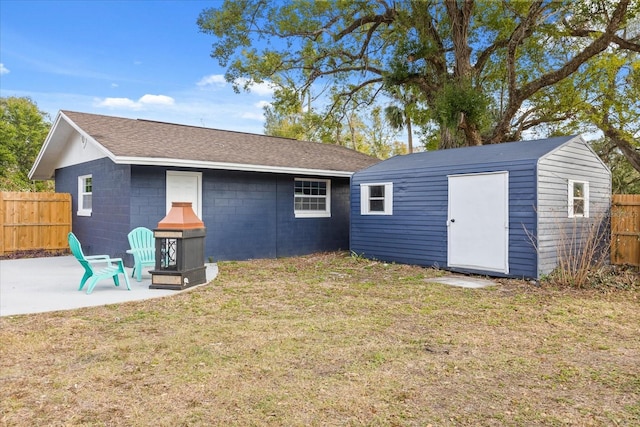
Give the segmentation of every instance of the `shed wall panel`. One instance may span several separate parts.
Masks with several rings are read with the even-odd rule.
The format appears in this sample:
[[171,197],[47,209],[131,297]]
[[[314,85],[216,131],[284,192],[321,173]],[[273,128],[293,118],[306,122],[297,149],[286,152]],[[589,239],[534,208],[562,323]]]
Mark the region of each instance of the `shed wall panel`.
[[[608,213],[610,206],[611,188],[610,173],[591,149],[581,139],[567,143],[538,161],[538,233],[536,242],[538,249],[538,275],[549,274],[557,265],[558,257],[568,241],[574,240],[580,245],[580,240],[585,240],[589,234],[600,229],[598,225]],[[589,218],[568,218],[568,184],[568,180],[589,181]]]
[[[376,171],[365,170],[356,173],[352,179],[351,192],[351,250],[365,256],[387,261],[431,266],[446,267],[447,261],[448,175],[509,171],[510,220],[509,241],[510,275],[518,277],[533,277],[536,273],[536,255],[529,233],[535,234],[536,222],[535,218],[536,190],[534,162],[529,161],[503,163],[451,165],[434,168],[411,168],[406,170]],[[393,182],[393,216],[360,215],[360,183]]]

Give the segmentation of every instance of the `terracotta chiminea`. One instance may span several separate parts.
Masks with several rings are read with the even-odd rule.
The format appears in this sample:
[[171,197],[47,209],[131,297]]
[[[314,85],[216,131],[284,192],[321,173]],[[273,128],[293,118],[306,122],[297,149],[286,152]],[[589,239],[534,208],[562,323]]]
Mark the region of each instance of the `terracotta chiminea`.
[[172,207],[165,217],[158,224],[157,228],[160,229],[182,229],[180,230],[205,228],[204,224],[197,216],[193,210],[191,202],[172,202]]
[[204,224],[197,216],[191,206],[191,202],[173,202],[170,210],[165,217],[159,222],[157,227],[154,231],[154,236],[156,240],[156,261],[155,270],[151,270],[152,282],[149,288],[156,289],[168,289],[181,290],[185,288],[206,282],[206,268],[204,264],[204,245],[206,232]]

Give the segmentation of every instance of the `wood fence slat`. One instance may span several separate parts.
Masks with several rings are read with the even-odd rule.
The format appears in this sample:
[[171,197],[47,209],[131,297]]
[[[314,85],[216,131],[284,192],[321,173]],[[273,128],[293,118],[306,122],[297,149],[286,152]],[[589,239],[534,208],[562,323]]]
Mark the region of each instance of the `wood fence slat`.
[[34,193],[12,192],[0,192],[0,255],[18,251],[41,250],[67,250],[67,243],[66,236],[71,230],[72,221],[71,202],[71,195],[67,193]]
[[640,195],[613,195],[612,199],[611,216],[611,263],[621,265],[632,265],[640,268]]

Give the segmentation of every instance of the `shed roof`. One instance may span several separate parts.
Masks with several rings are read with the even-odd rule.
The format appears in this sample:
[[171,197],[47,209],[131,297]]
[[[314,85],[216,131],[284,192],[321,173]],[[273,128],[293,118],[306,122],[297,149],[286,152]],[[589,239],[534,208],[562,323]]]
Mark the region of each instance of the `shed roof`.
[[314,174],[326,176],[349,176],[354,172],[378,162],[377,159],[341,146],[269,136],[154,121],[116,117],[62,110],[59,114],[30,173],[31,179],[51,179],[73,131],[78,132],[84,141],[88,141],[116,163],[191,167],[269,172]]
[[503,143],[497,144],[431,151],[396,156],[371,166],[365,170],[369,172],[379,172],[425,168],[432,168],[446,166],[478,164],[487,164],[510,163],[525,161],[535,163],[541,158],[563,145],[581,136],[562,136],[544,139]]

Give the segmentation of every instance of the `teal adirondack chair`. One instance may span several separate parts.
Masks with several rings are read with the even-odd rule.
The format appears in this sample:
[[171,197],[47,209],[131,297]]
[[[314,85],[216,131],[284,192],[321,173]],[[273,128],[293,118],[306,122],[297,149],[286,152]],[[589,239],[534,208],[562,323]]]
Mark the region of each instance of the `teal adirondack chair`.
[[132,278],[135,272],[136,275],[136,279],[139,283],[141,281],[142,271],[144,267],[155,267],[155,240],[153,232],[149,229],[144,227],[137,227],[128,234],[128,238],[131,249],[130,249],[125,252],[132,254],[134,258],[134,267],[132,273]]
[[82,290],[87,281],[91,278],[87,290],[87,294],[91,293],[99,280],[109,278],[113,278],[116,287],[120,285],[119,281],[118,274],[122,273],[128,290],[131,290],[129,281],[121,258],[111,258],[107,255],[84,256],[80,242],[71,231],[68,235],[68,240],[69,246],[73,254],[80,263],[85,268],[85,273],[80,283],[79,290]]

